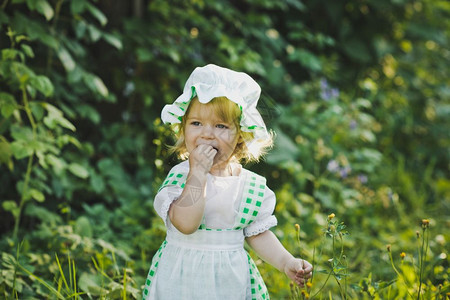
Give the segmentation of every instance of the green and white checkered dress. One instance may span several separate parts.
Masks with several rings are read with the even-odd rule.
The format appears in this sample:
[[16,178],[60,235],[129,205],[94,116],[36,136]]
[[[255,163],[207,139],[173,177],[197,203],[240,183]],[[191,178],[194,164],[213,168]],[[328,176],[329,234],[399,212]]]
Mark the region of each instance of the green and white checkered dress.
[[189,169],[186,161],[172,168],[155,198],[155,209],[165,222],[167,227],[167,237],[153,258],[143,292],[143,299],[162,300],[194,300],[233,299],[252,300],[269,299],[268,291],[254,262],[244,248],[244,238],[261,233],[276,225],[276,218],[272,215],[275,205],[275,195],[266,185],[265,178],[242,168],[239,176],[219,177],[208,175],[206,190],[207,199],[203,222],[195,233],[187,235],[181,233],[171,224],[167,215],[170,204],[181,194]]

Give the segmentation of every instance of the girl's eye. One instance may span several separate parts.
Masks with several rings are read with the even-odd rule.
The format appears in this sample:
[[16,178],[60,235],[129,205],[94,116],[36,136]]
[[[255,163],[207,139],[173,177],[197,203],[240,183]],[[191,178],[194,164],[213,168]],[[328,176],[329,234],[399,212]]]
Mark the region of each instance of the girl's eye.
[[229,127],[223,124],[219,124],[215,126],[220,129],[226,129]]
[[191,125],[196,126],[200,126],[201,124],[201,123],[197,121],[193,121],[192,123],[191,121]]

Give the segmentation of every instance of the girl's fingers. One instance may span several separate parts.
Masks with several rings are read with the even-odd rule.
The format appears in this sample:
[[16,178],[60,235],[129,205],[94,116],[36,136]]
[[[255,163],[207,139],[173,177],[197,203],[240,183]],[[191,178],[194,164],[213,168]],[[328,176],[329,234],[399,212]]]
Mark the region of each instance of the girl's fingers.
[[215,155],[216,155],[217,151],[216,149],[209,145],[204,144],[200,144],[191,152],[189,158],[191,166],[192,167],[200,167],[206,171],[207,172],[211,169]]
[[301,278],[309,278],[313,275],[312,274],[311,272],[305,273],[307,272],[297,272],[296,277]]
[[213,147],[209,145],[204,144],[200,144],[202,145],[197,146],[197,149],[200,155],[202,154],[208,157],[214,157],[217,152],[217,150]]
[[311,273],[313,269],[312,265],[308,263],[304,265],[304,269],[305,273]]
[[298,279],[295,281],[298,286],[303,287],[305,285],[306,281],[305,279]]

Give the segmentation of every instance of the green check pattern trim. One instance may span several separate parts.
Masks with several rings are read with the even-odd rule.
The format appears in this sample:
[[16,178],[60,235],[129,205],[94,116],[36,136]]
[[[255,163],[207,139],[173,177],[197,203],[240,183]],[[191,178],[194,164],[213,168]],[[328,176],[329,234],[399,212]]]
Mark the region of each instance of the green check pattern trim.
[[247,254],[249,266],[250,279],[251,283],[251,288],[252,300],[269,300],[270,298],[267,288],[258,269],[257,268],[255,263],[248,253]]
[[187,179],[187,174],[181,173],[175,173],[173,172],[168,174],[158,191],[159,192],[165,187],[171,185],[175,185],[180,187],[183,188],[185,187],[185,183]]
[[241,229],[251,224],[257,217],[260,208],[264,199],[266,184],[266,179],[258,174],[249,171],[244,187],[243,197],[238,216],[237,225],[233,228],[236,230]]
[[148,299],[151,284],[156,272],[160,259],[161,258],[163,249],[167,246],[167,241],[164,241],[154,256],[152,262],[148,275],[146,280],[145,285],[143,292],[143,298],[141,299],[145,300]]

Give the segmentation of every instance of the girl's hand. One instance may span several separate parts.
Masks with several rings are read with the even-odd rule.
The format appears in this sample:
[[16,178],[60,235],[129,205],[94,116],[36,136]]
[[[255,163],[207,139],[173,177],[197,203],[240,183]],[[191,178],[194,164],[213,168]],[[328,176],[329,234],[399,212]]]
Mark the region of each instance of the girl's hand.
[[284,272],[286,273],[288,277],[301,287],[303,287],[307,281],[312,275],[312,265],[308,262],[302,259],[298,259],[294,258],[295,259],[290,260],[285,266]]
[[189,155],[189,161],[190,169],[194,171],[196,170],[201,172],[204,174],[208,173],[212,167],[214,158],[217,153],[217,150],[211,146],[206,144],[199,144]]

